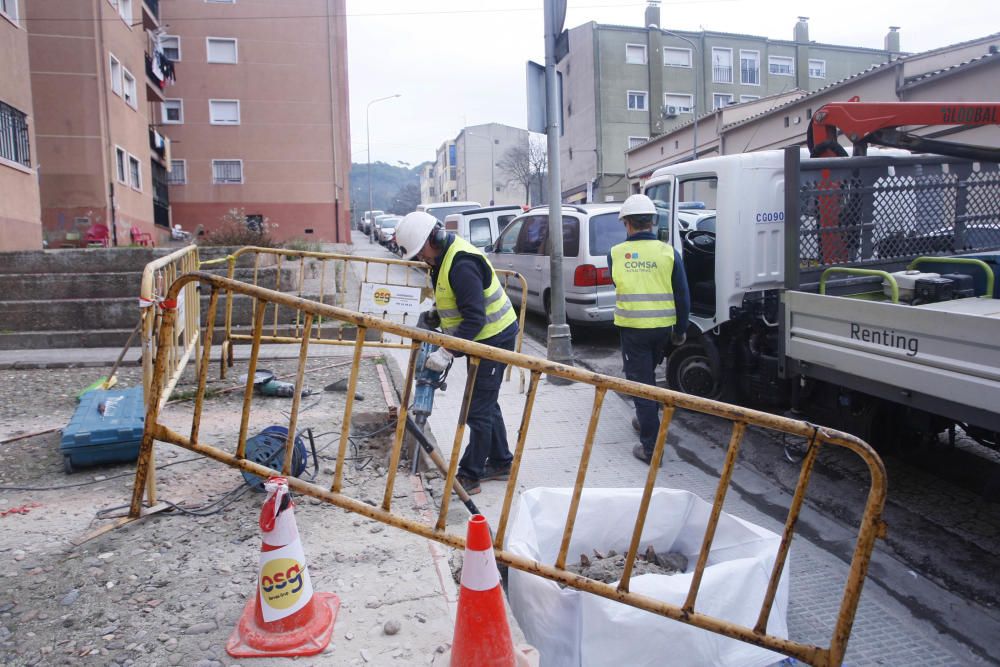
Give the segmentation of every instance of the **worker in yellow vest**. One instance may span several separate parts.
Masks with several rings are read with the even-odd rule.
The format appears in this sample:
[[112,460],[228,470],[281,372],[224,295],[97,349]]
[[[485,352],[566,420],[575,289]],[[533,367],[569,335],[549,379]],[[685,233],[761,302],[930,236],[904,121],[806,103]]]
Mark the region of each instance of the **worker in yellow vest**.
[[[685,343],[690,307],[690,298],[681,256],[674,248],[657,239],[653,229],[656,213],[655,205],[646,195],[637,194],[629,196],[622,206],[619,216],[626,228],[627,240],[612,247],[608,257],[609,270],[616,289],[615,324],[620,332],[624,371],[627,379],[655,386],[655,369],[663,359],[668,338],[676,347]],[[660,424],[658,402],[636,397],[634,401],[636,417],[631,421],[641,441],[633,447],[633,455],[645,463],[650,462]]]
[[[436,218],[425,212],[414,212],[405,216],[396,229],[396,241],[403,259],[417,259],[428,263],[442,330],[449,335],[507,350],[514,351],[518,331],[517,316],[486,255],[466,240],[444,230]],[[467,422],[470,432],[470,439],[459,465],[457,480],[470,495],[479,493],[481,481],[508,479],[513,456],[509,449],[505,422],[497,400],[506,364],[482,358],[475,380]],[[455,355],[441,346],[428,357],[424,365],[429,369],[443,372]]]

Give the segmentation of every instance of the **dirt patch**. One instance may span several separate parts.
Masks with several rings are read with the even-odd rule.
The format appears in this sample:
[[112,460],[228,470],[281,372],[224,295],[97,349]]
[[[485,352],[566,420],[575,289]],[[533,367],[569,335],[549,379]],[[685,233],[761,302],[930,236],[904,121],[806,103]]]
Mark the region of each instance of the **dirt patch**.
[[[263,495],[251,492],[237,471],[178,447],[158,443],[156,450],[158,498],[175,503],[177,509],[111,532],[75,548],[69,542],[123,513],[132,491],[134,464],[84,468],[69,476],[63,470],[58,431],[0,445],[0,556],[8,565],[8,583],[0,594],[0,665],[236,665],[224,651],[225,643],[255,587],[260,541],[257,520]],[[303,663],[336,665],[433,664],[450,641],[453,627],[431,560],[426,539],[300,496],[295,511],[315,590],[337,593],[343,603],[327,651]],[[102,375],[101,369],[13,370],[0,376],[0,440],[68,422],[76,406],[75,393]],[[385,360],[367,359],[362,363],[355,417],[344,474],[344,494],[375,506],[383,502],[391,425],[388,421],[376,366]],[[303,399],[297,428],[312,428],[319,458],[318,484],[330,488],[339,444],[346,392],[322,389],[349,376],[349,363],[307,374],[307,384],[318,392]],[[247,367],[238,363],[226,381],[212,381],[212,397],[205,402],[199,440],[232,452],[238,439],[243,390],[229,391]],[[287,425],[291,399],[253,396],[248,434],[255,435],[271,424]],[[416,519],[411,478],[400,473],[392,495],[393,510]],[[163,422],[181,434],[190,432],[192,403],[180,401],[164,410]],[[140,383],[140,369],[131,366],[118,372],[123,387]],[[266,366],[280,375],[295,372],[296,362],[268,360]],[[178,396],[195,388],[191,369],[178,385]],[[337,363],[337,358],[310,359],[307,369]],[[252,660],[258,666],[289,664],[285,659]]]

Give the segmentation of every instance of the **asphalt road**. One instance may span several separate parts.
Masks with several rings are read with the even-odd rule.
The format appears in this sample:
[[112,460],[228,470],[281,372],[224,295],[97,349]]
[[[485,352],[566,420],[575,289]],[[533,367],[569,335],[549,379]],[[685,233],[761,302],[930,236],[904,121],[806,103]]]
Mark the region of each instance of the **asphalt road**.
[[[888,530],[886,540],[879,541],[869,575],[917,615],[930,620],[942,631],[969,646],[988,663],[1000,664],[1000,551],[1000,455],[960,436],[953,448],[943,441],[907,455],[883,454],[890,485],[885,514]],[[859,458],[847,452],[829,451],[820,454],[807,495],[807,504],[798,531],[849,561],[854,540],[842,541],[845,524],[855,531],[870,480]],[[768,502],[776,491],[793,492],[800,466],[786,459],[786,444],[794,449],[796,442],[784,442],[776,435],[750,429],[741,449],[739,463],[754,469],[771,482],[771,488],[735,489],[750,498],[762,509],[783,520],[787,509]],[[691,432],[703,434],[701,440],[677,442],[678,454],[688,462],[717,472],[730,434],[707,416],[682,411],[677,416]],[[622,376],[619,340],[613,328],[574,330],[573,349],[575,364],[603,374]],[[525,334],[544,345],[547,328],[545,319],[528,314]],[[364,255],[391,256],[355,232],[356,252]],[[662,365],[659,372],[660,385],[664,386]]]

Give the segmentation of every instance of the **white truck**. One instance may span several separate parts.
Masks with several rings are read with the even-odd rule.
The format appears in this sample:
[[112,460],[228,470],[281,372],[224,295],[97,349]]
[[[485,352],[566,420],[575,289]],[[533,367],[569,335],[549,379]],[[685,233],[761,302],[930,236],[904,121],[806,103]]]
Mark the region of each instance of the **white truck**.
[[[905,446],[958,426],[983,445],[1000,449],[1000,300],[994,280],[1000,266],[1000,150],[929,143],[935,151],[954,155],[911,155],[898,151],[867,155],[868,142],[927,151],[928,142],[884,127],[933,123],[931,111],[939,124],[1000,123],[1000,104],[942,104],[934,105],[849,103],[825,107],[815,113],[810,135],[813,156],[799,148],[702,159],[656,170],[643,189],[660,206],[660,237],[681,250],[692,297],[692,315],[686,344],[668,350],[667,378],[670,388],[707,397],[748,401],[773,408],[791,407],[813,421],[847,430],[882,446]],[[698,198],[717,211],[715,231],[687,229],[677,223],[678,201]],[[854,157],[844,157],[832,127],[841,127],[855,144]]]

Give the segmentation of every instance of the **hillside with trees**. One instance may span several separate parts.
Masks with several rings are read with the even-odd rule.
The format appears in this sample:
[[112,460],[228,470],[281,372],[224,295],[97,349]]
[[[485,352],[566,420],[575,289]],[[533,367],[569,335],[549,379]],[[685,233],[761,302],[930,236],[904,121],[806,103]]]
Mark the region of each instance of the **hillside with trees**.
[[[420,200],[419,174],[423,164],[411,167],[406,163],[401,162],[396,166],[379,161],[371,164],[371,199],[374,209],[400,214],[404,214],[414,210]],[[350,179],[352,219],[357,219],[364,211],[369,209],[368,172],[368,163],[351,163]]]

